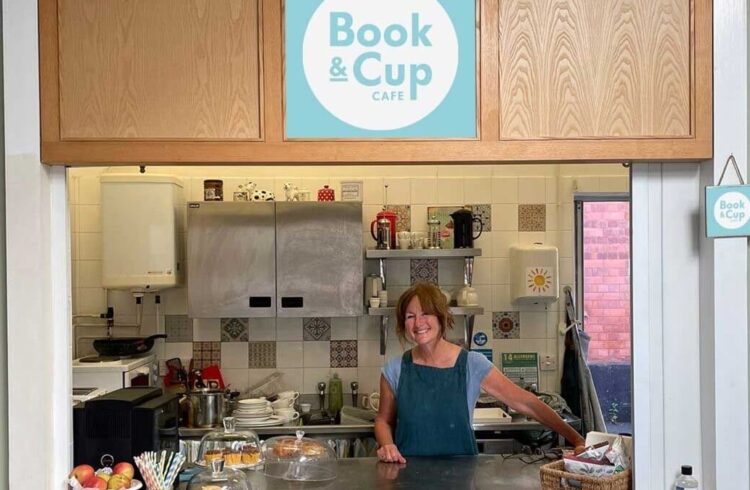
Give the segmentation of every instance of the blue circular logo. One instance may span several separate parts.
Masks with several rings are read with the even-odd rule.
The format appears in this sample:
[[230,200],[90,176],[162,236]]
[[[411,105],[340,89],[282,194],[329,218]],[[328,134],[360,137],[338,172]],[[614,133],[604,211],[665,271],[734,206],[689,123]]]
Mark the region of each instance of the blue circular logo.
[[483,332],[478,332],[474,335],[473,339],[474,343],[479,346],[483,346],[487,343],[488,339],[487,335]]

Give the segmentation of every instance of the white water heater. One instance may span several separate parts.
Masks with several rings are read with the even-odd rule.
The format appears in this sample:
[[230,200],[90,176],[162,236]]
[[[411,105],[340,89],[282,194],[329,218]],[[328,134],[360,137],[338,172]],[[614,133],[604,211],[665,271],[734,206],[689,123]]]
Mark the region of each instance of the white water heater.
[[537,303],[548,304],[557,300],[559,293],[559,278],[558,251],[556,247],[536,243],[525,245],[514,245],[510,247],[510,285],[511,301],[522,303]]
[[103,174],[101,179],[102,257],[102,284],[104,288],[126,290],[137,292],[157,291],[178,285],[182,278],[182,247],[180,241],[184,228],[185,205],[182,182],[174,176],[150,174]]

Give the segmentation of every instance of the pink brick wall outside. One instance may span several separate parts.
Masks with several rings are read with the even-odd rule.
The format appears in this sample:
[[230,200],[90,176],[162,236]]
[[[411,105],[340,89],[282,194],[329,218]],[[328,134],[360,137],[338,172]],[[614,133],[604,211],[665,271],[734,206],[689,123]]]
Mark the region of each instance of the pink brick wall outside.
[[629,363],[631,359],[630,294],[630,279],[629,206],[627,202],[586,202],[584,206],[584,315],[584,328],[591,336],[589,355],[589,362]]

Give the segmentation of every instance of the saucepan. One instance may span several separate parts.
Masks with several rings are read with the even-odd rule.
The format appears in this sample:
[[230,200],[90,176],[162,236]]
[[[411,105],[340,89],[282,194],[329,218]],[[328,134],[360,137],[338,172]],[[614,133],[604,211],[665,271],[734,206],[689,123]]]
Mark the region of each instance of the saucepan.
[[166,338],[167,334],[158,334],[147,337],[130,337],[108,338],[102,338],[94,340],[93,346],[99,355],[105,356],[124,357],[131,356],[148,352],[153,347],[155,339],[160,338]]

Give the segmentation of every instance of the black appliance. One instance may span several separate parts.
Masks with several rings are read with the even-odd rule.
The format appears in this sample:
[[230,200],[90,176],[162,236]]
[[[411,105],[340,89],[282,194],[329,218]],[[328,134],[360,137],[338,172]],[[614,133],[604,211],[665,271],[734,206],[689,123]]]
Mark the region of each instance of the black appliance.
[[173,394],[163,394],[161,388],[145,387],[131,387],[117,390],[85,402],[77,404],[74,408],[73,428],[74,432],[74,465],[87,464],[97,468],[106,464],[109,459],[113,462],[127,461],[132,463],[134,457],[145,451],[154,451],[163,449],[175,451],[179,451],[178,428],[178,396]]
[[[474,216],[471,210],[466,208],[462,208],[451,214],[454,227],[454,248],[473,248],[473,240],[478,239],[484,229],[480,218]],[[479,223],[479,229],[478,234],[474,237],[473,222]]]

